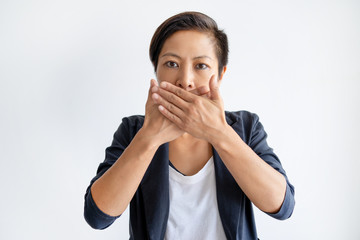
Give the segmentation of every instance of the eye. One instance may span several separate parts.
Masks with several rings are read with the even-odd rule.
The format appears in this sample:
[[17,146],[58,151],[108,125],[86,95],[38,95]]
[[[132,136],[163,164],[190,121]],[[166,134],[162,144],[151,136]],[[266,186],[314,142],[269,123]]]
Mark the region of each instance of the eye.
[[177,68],[178,66],[178,64],[174,62],[170,61],[169,61],[165,63],[166,66],[170,68]]
[[197,64],[196,67],[197,69],[204,70],[208,68],[208,65],[201,63],[199,64]]

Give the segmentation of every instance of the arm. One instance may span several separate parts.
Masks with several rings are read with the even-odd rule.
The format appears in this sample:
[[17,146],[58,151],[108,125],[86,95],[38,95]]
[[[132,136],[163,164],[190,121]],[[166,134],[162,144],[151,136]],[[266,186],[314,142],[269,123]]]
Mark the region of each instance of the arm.
[[286,181],[284,176],[273,168],[257,155],[239,136],[229,125],[225,125],[222,131],[214,132],[215,134],[210,141],[216,150],[226,166],[238,184],[250,200],[261,210],[268,213],[275,213],[279,211],[284,200],[286,188]]
[[[97,228],[105,228],[111,224],[126,208],[134,195],[154,155],[160,145],[177,137],[183,133],[181,130],[160,114],[152,100],[148,98],[144,123],[142,128],[136,134],[129,144],[127,142],[131,137],[128,131],[126,124],[123,123],[115,135],[112,148],[121,155],[115,161],[103,163],[103,167],[99,167],[100,170],[97,178],[90,187],[85,198],[85,218],[92,227]],[[150,87],[156,86],[156,82],[153,80]],[[106,153],[114,158],[114,153]]]
[[167,83],[162,83],[161,88],[153,94],[154,101],[159,104],[161,113],[173,122],[181,129],[196,137],[204,139],[212,144],[229,170],[239,186],[253,203],[261,210],[270,213],[274,213],[279,211],[284,201],[287,186],[285,177],[277,171],[255,153],[226,122],[223,108],[223,104],[218,89],[218,85],[214,77],[210,81],[210,91],[209,98],[201,97],[195,95]]
[[92,185],[91,190],[92,196],[97,206],[105,213],[112,216],[118,216],[125,210],[134,194],[154,154],[158,147],[157,145],[152,143],[151,139],[144,128],[139,130],[139,131],[129,145],[115,163]]

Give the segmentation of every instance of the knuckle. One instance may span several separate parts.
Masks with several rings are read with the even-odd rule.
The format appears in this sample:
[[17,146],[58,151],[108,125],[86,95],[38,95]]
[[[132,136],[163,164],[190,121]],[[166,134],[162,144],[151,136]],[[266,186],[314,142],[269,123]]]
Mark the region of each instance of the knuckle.
[[175,97],[174,95],[170,95],[169,98],[169,100],[173,102],[176,98]]
[[171,120],[175,120],[175,116],[172,114],[170,115],[169,113],[169,116]]
[[201,104],[201,100],[199,98],[195,98],[193,101],[194,104],[196,105],[200,105]]
[[176,88],[175,93],[177,96],[181,96],[182,94],[182,90],[181,89],[177,89]]

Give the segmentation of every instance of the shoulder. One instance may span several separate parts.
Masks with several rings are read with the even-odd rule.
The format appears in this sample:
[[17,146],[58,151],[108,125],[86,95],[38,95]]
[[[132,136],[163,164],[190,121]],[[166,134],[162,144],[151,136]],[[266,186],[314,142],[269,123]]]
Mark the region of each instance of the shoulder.
[[252,125],[257,123],[259,120],[259,118],[257,114],[244,110],[240,110],[242,111],[225,111],[226,121],[227,121],[229,125],[238,124]]
[[122,120],[122,124],[124,124],[129,127],[133,127],[137,128],[137,127],[141,128],[144,122],[144,115],[131,115],[133,116],[124,117]]
[[115,133],[115,138],[125,137],[131,140],[133,138],[143,125],[145,116],[141,115],[131,115],[133,116],[124,117],[120,125]]
[[244,141],[245,142],[249,144],[256,131],[260,129],[257,128],[262,127],[262,126],[259,121],[259,118],[257,114],[247,111],[244,110],[240,111],[226,111],[225,114],[227,123],[233,128]]

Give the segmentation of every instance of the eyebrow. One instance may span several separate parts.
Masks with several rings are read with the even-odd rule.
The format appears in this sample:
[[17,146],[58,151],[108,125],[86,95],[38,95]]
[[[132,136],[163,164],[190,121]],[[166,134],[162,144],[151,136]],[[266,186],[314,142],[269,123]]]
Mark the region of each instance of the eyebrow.
[[[169,52],[171,53],[166,53],[161,56],[160,58],[168,56],[171,56],[176,58],[181,59],[181,57],[174,53]],[[205,58],[209,58],[207,59],[213,60],[212,58],[206,55],[203,55],[195,57],[194,56],[193,60],[198,59]]]

